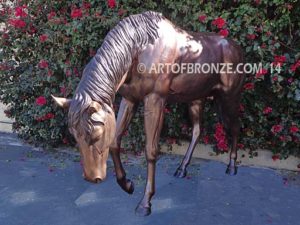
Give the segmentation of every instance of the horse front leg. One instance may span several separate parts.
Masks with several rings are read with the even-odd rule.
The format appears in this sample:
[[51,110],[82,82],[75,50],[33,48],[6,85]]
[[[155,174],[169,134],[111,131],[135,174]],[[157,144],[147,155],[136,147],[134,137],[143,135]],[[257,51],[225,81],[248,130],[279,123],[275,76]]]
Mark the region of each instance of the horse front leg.
[[132,194],[134,190],[134,185],[132,181],[126,178],[126,174],[122,165],[122,163],[120,157],[120,149],[122,136],[124,132],[127,128],[136,110],[137,106],[138,105],[134,103],[125,99],[126,98],[122,98],[122,99],[118,113],[117,119],[116,130],[116,134],[112,144],[111,143],[110,149],[110,153],[113,160],[116,176],[117,182],[124,191],[130,194]]
[[200,100],[193,101],[189,106],[189,115],[193,125],[193,129],[192,138],[191,142],[183,159],[180,165],[176,171],[174,175],[174,176],[179,178],[183,178],[186,176],[187,172],[186,168],[189,164],[190,163],[193,152],[199,140],[200,132],[200,127],[202,122],[203,112],[205,104],[205,100],[203,99],[198,99]]
[[144,101],[145,105],[144,119],[146,138],[146,149],[147,171],[147,180],[143,198],[141,200],[136,208],[136,214],[140,216],[148,216],[151,212],[151,199],[155,193],[155,175],[156,163],[158,152],[158,143],[163,122],[164,115],[163,111],[165,103],[165,99],[157,94],[151,94],[146,97]]

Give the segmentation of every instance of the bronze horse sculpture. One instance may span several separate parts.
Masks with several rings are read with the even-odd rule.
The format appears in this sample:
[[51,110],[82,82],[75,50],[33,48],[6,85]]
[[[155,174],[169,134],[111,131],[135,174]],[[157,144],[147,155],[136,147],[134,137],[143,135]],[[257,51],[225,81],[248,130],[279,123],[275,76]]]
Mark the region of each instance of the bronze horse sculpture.
[[[182,161],[175,174],[176,177],[184,177],[194,149],[199,139],[203,108],[208,96],[212,96],[216,101],[221,118],[231,141],[231,147],[229,163],[226,173],[233,175],[237,172],[236,162],[237,154],[237,141],[239,130],[238,110],[244,78],[244,74],[232,73],[219,73],[209,74],[180,72],[176,73],[168,71],[164,66],[161,72],[151,71],[151,65],[164,64],[168,65],[190,63],[231,63],[235,66],[243,61],[242,50],[236,43],[217,34],[197,33],[186,32],[175,25],[159,13],[149,11],[144,13],[130,16],[120,21],[108,34],[96,54],[86,66],[81,80],[72,99],[53,97],[57,104],[68,109],[68,119],[69,129],[78,143],[83,163],[83,175],[86,180],[97,183],[105,179],[106,175],[106,162],[110,151],[114,164],[117,181],[123,190],[130,194],[134,191],[133,182],[127,178],[120,159],[120,146],[123,133],[127,128],[139,102],[143,101],[145,109],[144,120],[146,139],[147,180],[144,194],[136,209],[136,214],[144,216],[151,214],[151,199],[155,192],[155,170],[158,151],[158,143],[164,117],[164,107],[167,102],[185,102],[189,104],[189,111],[193,127],[192,140]],[[116,122],[113,107],[114,98],[117,91],[123,96]],[[139,65],[144,65],[145,71],[139,71]]]

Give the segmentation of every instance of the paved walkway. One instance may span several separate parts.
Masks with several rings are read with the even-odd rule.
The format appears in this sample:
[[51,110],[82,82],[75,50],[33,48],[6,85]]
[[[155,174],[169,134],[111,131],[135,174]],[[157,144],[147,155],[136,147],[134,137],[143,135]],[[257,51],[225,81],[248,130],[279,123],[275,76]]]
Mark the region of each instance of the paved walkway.
[[108,175],[107,180],[97,185],[88,183],[81,178],[81,168],[78,155],[73,152],[52,152],[41,150],[37,150],[30,146],[25,145],[12,134],[6,132],[11,132],[11,121],[3,116],[3,105],[0,105],[0,225],[196,225],[200,224],[207,225],[262,225],[266,224],[287,225],[300,225],[299,217],[300,207],[300,175],[296,173],[249,167],[240,167],[237,176],[231,177],[225,175],[225,165],[219,162],[199,160],[192,161],[187,179],[174,179],[173,174],[182,157],[176,156],[162,155],[158,163],[156,187],[157,186],[156,194],[152,202],[152,215],[145,218],[135,217],[134,210],[142,195],[145,182],[145,161],[144,157],[123,156],[128,176],[135,182],[135,191],[133,195],[129,195],[122,191],[115,181],[112,163],[109,160]]
[[110,161],[107,180],[100,184],[91,184],[81,179],[81,168],[77,154],[38,151],[29,146],[23,145],[14,135],[1,133],[0,138],[0,225],[7,225],[191,225],[199,224],[208,225],[262,225],[266,224],[287,225],[298,225],[300,208],[300,180],[299,175],[292,173],[284,173],[268,169],[240,167],[237,176],[233,177],[225,175],[225,165],[221,163],[212,161],[194,160],[190,168],[188,177],[184,179],[173,178],[173,174],[181,157],[164,155],[159,159],[157,173],[157,191],[152,203],[152,215],[145,218],[136,217],[134,213],[135,206],[141,198],[145,180],[144,158],[140,157],[124,156],[125,166],[129,177],[134,180],[136,188],[133,195],[128,195],[120,189],[115,181],[112,164]]

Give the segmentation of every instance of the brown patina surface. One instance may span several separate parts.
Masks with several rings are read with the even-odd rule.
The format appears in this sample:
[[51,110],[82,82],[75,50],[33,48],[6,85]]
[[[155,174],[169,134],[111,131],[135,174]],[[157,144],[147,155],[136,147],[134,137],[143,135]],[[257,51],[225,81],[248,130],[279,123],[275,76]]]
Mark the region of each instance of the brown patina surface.
[[[153,12],[147,12],[137,15],[133,15],[122,20],[109,32],[97,53],[84,70],[82,79],[75,92],[73,99],[58,98],[54,97],[55,101],[61,106],[69,109],[68,114],[70,131],[78,143],[83,162],[83,175],[85,179],[94,182],[99,182],[106,177],[106,162],[109,150],[114,163],[118,185],[129,194],[134,191],[133,183],[127,178],[120,159],[120,149],[122,134],[127,128],[139,102],[144,102],[145,112],[146,153],[147,165],[147,181],[144,194],[136,209],[137,215],[149,215],[151,211],[151,199],[155,192],[155,168],[158,151],[158,142],[164,118],[164,107],[167,102],[185,102],[189,104],[189,111],[193,127],[192,140],[183,160],[175,173],[176,177],[184,177],[194,149],[199,139],[202,114],[206,98],[212,96],[216,102],[219,114],[226,129],[231,145],[229,164],[225,173],[233,175],[237,172],[236,162],[237,152],[237,140],[240,127],[238,116],[238,111],[244,74],[232,73],[193,73],[183,72],[175,73],[164,67],[161,71],[153,70],[153,66],[158,64],[169,65],[190,63],[194,64],[215,63],[232,63],[233,68],[244,61],[241,48],[234,42],[216,34],[198,33],[187,32],[177,27],[159,13]],[[122,99],[116,122],[112,105],[116,91],[122,95]],[[144,66],[142,72],[140,65]]]

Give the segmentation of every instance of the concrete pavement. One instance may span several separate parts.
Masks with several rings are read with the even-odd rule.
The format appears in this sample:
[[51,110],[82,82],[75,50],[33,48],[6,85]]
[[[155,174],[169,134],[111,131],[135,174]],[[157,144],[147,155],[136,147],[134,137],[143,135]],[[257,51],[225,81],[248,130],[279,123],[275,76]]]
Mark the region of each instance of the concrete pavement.
[[78,154],[63,152],[47,152],[42,150],[38,151],[21,143],[16,137],[10,134],[0,133],[0,225],[178,225],[202,224],[207,225],[262,225],[266,224],[287,225],[299,225],[300,199],[300,181],[299,174],[292,172],[280,172],[275,170],[246,167],[239,167],[238,175],[234,177],[225,175],[225,165],[221,162],[198,160],[193,160],[188,172],[188,177],[184,179],[173,178],[173,174],[181,158],[180,156],[162,155],[158,163],[156,187],[157,186],[156,194],[152,202],[152,214],[145,218],[135,217],[134,210],[142,195],[145,181],[145,161],[143,157],[136,157],[128,155],[123,155],[123,159],[128,176],[135,182],[135,192],[131,196],[122,191],[115,181],[112,163],[109,161],[108,176],[102,184],[90,184],[82,179]]

